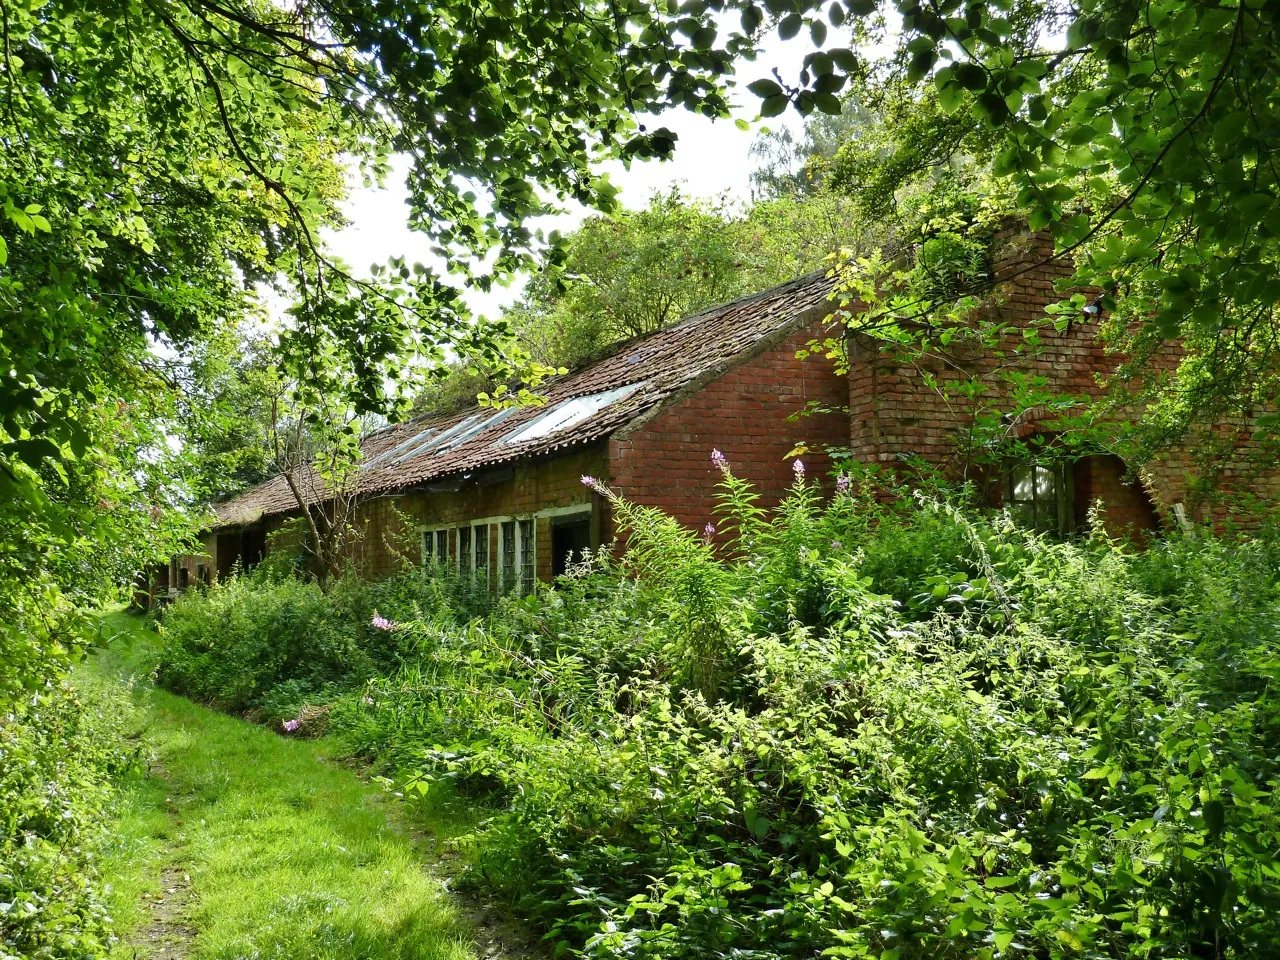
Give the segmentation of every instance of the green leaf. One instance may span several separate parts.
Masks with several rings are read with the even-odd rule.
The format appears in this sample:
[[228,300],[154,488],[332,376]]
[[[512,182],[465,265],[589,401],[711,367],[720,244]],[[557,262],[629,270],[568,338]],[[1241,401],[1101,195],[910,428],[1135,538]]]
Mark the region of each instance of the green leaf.
[[782,87],[776,82],[766,78],[762,78],[754,81],[748,84],[747,89],[753,94],[762,99],[766,99],[783,95]]
[[969,62],[959,62],[953,67],[956,78],[965,89],[971,91],[976,91],[985,89],[987,85],[987,73],[980,65]]
[[764,99],[761,105],[760,114],[761,118],[767,118],[780,115],[785,111],[789,103],[789,99],[784,95],[776,95]]

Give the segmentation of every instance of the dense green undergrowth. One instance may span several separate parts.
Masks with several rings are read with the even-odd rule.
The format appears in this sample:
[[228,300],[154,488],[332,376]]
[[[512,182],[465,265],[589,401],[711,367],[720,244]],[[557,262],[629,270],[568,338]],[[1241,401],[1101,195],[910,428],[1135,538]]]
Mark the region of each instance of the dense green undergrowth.
[[137,713],[124,688],[91,674],[77,674],[74,683],[51,679],[43,689],[31,691],[0,714],[0,959],[97,957],[107,952],[112,934],[111,916],[98,865],[104,842],[108,840],[105,821],[111,808],[113,780],[135,766],[138,758]]
[[347,584],[327,596],[302,583],[242,580],[180,602],[167,614],[160,676],[179,689],[224,705],[261,710],[303,732],[327,723],[351,752],[379,764],[410,798],[471,803],[485,812],[470,845],[470,882],[511,903],[562,947],[588,957],[739,958],[838,956],[895,958],[1042,957],[1260,957],[1280,955],[1280,708],[1274,687],[1280,675],[1280,542],[1178,538],[1136,553],[1097,534],[1066,543],[1041,539],[996,517],[910,496],[886,507],[845,487],[827,503],[802,479],[771,518],[726,470],[717,543],[607,494],[630,540],[621,560],[601,557],[535,598],[504,598],[484,615],[466,616],[441,581],[410,572],[382,585]]

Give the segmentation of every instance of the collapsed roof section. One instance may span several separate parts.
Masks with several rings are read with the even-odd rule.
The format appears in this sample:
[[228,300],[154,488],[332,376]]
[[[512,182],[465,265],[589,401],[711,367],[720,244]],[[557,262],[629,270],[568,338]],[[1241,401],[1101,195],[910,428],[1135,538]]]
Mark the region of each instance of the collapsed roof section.
[[[372,495],[410,489],[441,478],[556,453],[602,439],[647,416],[774,345],[799,328],[827,316],[833,309],[829,299],[833,283],[824,272],[817,272],[769,290],[692,315],[667,328],[619,345],[605,358],[544,385],[544,405],[496,410],[477,406],[452,414],[420,418],[370,434],[361,444],[364,461],[356,481],[359,493]],[[215,506],[219,528],[250,525],[267,516],[293,513],[299,506],[283,477],[278,476]]]

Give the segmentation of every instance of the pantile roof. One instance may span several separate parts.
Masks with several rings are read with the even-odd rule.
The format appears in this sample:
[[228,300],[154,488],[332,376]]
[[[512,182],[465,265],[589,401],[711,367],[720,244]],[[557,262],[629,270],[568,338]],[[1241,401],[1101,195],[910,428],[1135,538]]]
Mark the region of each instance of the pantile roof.
[[[545,405],[506,410],[475,407],[451,414],[418,418],[368,435],[361,444],[364,459],[357,482],[361,494],[391,493],[455,475],[564,451],[605,437],[641,419],[790,335],[793,331],[830,313],[832,281],[820,271],[751,296],[694,314],[669,327],[621,344],[605,357],[542,386]],[[283,477],[278,476],[215,506],[219,528],[252,524],[264,517],[296,511],[298,504]]]

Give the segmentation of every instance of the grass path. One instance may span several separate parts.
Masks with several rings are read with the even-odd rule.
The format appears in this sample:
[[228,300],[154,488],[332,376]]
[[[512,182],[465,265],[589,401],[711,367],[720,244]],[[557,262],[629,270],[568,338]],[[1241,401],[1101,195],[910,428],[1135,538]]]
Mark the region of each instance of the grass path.
[[[140,732],[149,770],[125,785],[119,804],[119,817],[104,867],[122,940],[114,956],[216,960],[382,960],[462,960],[473,956],[469,928],[405,831],[395,828],[384,796],[329,760],[323,742],[288,740],[262,728],[141,684],[136,685]],[[132,648],[120,640],[98,655],[90,671],[127,679],[154,638],[137,618],[112,613],[105,627],[134,639]]]

